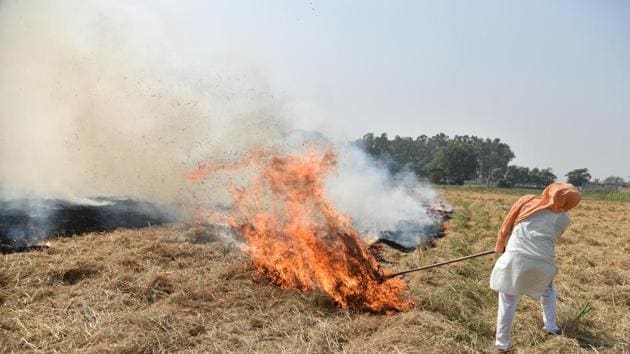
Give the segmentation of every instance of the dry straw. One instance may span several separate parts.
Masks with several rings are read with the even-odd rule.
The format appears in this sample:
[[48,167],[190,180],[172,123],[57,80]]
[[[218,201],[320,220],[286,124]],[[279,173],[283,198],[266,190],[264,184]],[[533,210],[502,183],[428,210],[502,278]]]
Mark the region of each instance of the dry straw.
[[[253,282],[245,255],[236,248],[217,243],[197,244],[191,242],[201,231],[186,227],[174,226],[136,231],[126,230],[55,240],[50,251],[0,256],[0,352],[25,351],[42,352],[164,352],[185,351],[208,352],[299,352],[303,353],[346,352],[476,353],[487,351],[492,342],[496,309],[496,294],[488,289],[488,278],[494,259],[488,256],[407,275],[410,287],[408,295],[417,299],[416,308],[393,317],[339,312],[328,298],[320,293],[300,293]],[[586,199],[572,213],[573,225],[557,246],[559,272],[556,282],[559,295],[559,321],[565,336],[550,337],[543,334],[539,304],[524,297],[520,304],[515,321],[514,346],[527,353],[604,352],[617,353],[630,351],[630,249],[630,203]],[[398,262],[395,271],[455,258],[491,248],[494,242],[493,235],[508,207],[518,196],[496,192],[449,189],[442,192],[458,211],[450,226],[450,234],[433,249],[405,255],[388,249],[384,257]]]

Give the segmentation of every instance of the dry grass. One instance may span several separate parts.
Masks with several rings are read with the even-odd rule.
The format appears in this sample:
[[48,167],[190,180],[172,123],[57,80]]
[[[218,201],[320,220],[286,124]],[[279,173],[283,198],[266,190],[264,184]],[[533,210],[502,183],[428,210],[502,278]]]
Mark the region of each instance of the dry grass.
[[[497,296],[486,286],[494,259],[490,256],[410,275],[408,295],[418,300],[413,311],[389,317],[338,312],[326,297],[317,293],[302,294],[252,282],[246,258],[238,249],[218,243],[196,244],[188,241],[199,237],[198,230],[175,226],[136,231],[126,230],[53,241],[53,249],[46,253],[36,252],[2,256],[0,267],[0,352],[22,351],[95,352],[163,352],[182,351],[205,352],[367,352],[474,353],[487,351],[492,344]],[[630,260],[629,256],[630,203],[586,199],[572,214],[574,224],[558,245],[559,274],[556,283],[559,293],[559,319],[566,335],[558,337],[545,337],[537,303],[525,298],[521,301],[515,322],[514,345],[522,352],[532,353],[603,352],[629,352],[630,300]],[[387,257],[399,261],[398,269],[436,262],[492,248],[494,231],[509,206],[518,196],[495,191],[447,189],[443,192],[459,211],[451,224],[451,233],[432,250],[405,254],[387,250]]]

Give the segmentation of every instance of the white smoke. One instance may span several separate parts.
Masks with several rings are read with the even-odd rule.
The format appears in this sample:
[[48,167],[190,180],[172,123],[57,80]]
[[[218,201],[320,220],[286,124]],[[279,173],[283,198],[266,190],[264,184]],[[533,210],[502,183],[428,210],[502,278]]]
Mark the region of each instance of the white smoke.
[[[0,198],[38,197],[61,198],[85,204],[99,203],[92,196],[130,196],[152,201],[187,206],[202,201],[210,205],[224,205],[229,197],[225,182],[217,178],[197,187],[187,184],[184,176],[204,160],[236,160],[252,148],[293,145],[289,121],[304,122],[303,117],[283,117],[289,110],[279,101],[256,69],[255,56],[245,50],[234,55],[243,57],[235,63],[214,57],[189,59],[180,57],[160,16],[132,2],[102,2],[87,0],[68,0],[55,2],[0,1],[0,153]],[[412,220],[421,226],[433,222],[425,215],[425,205],[440,199],[430,188],[422,187],[411,177],[395,179],[357,147],[339,143],[339,169],[327,180],[327,194],[340,211],[351,216],[360,231],[374,235],[379,232],[404,228],[401,223]],[[212,49],[213,43],[204,41],[205,34],[192,33],[190,43]],[[418,230],[414,229],[407,236],[412,244]]]
[[337,155],[337,164],[325,181],[325,190],[327,198],[332,201],[338,211],[350,217],[358,231],[369,241],[375,241],[380,238],[387,238],[404,247],[413,248],[436,235],[440,230],[441,223],[426,213],[428,209],[452,210],[451,206],[442,200],[440,195],[426,182],[419,180],[412,172],[404,171],[392,175],[384,164],[371,157],[358,145],[346,142],[332,141],[322,133],[299,130],[293,130],[283,140],[283,147],[289,151],[299,151],[316,148],[322,151],[333,148]]
[[339,164],[337,171],[328,178],[326,186],[327,195],[334,203],[340,211],[350,216],[358,230],[365,236],[374,239],[384,235],[380,233],[387,231],[399,231],[394,237],[396,242],[406,247],[414,247],[420,243],[423,237],[429,237],[433,236],[429,230],[436,222],[426,214],[426,209],[430,207],[439,207],[440,197],[428,184],[420,182],[410,173],[401,173],[393,177],[385,167],[378,164],[362,150],[354,145],[346,144],[338,149],[339,154],[338,158]]
[[266,145],[282,135],[284,123],[275,113],[277,104],[262,80],[246,68],[233,67],[227,62],[211,62],[204,68],[188,68],[166,40],[168,29],[146,8],[134,8],[131,3],[83,1],[42,2],[3,1],[0,5],[0,143],[0,191],[6,198],[28,195],[77,199],[98,195],[132,196],[155,201],[185,203],[190,191],[184,177],[199,161],[238,154],[254,146]]

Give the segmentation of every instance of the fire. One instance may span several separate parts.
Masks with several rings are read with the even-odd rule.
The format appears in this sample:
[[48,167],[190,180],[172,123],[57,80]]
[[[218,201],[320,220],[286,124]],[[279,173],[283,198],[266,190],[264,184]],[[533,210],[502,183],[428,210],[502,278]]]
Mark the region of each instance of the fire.
[[258,279],[268,281],[282,288],[293,288],[303,291],[320,289],[329,296],[343,309],[383,313],[408,310],[413,305],[413,301],[402,298],[402,293],[406,288],[406,284],[398,278],[385,280],[386,271],[381,268],[358,233],[353,227],[349,218],[340,214],[324,195],[323,178],[334,169],[336,162],[335,152],[309,152],[303,155],[287,155],[258,151],[235,163],[218,165],[208,164],[202,166],[187,177],[195,182],[210,174],[240,168],[253,168],[256,172],[251,181],[244,187],[233,189],[234,211],[228,218],[230,225],[244,236],[246,243],[244,249],[250,256]]

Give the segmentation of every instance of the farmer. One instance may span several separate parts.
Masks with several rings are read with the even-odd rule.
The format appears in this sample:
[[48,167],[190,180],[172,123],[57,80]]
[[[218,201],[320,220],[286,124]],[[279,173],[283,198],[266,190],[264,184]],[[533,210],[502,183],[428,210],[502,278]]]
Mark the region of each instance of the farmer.
[[566,212],[578,205],[581,199],[580,191],[572,185],[565,183],[553,183],[546,188],[540,196],[530,195],[523,196],[513,205],[499,229],[495,252],[500,255],[493,269],[490,280],[490,287],[498,293],[498,312],[495,347],[495,352],[508,352],[510,345],[512,322],[520,296],[524,294],[536,299],[540,299],[543,314],[544,330],[551,334],[562,334],[556,323],[556,291],[552,284],[557,269],[554,263],[555,254],[554,242],[569,226],[570,220]]

